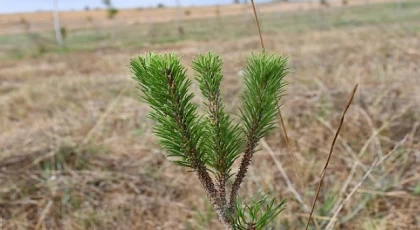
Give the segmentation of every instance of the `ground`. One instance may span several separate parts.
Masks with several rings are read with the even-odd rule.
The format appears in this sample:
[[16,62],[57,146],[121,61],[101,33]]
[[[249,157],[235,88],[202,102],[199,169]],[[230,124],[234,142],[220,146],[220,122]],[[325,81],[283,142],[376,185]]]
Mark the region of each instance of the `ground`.
[[[57,48],[50,40],[44,43],[23,33],[8,33],[0,36],[0,225],[6,229],[222,229],[195,175],[167,161],[153,136],[146,103],[139,102],[140,95],[128,67],[130,58],[149,51],[166,52],[173,51],[182,56],[182,61],[188,69],[197,54],[211,50],[221,55],[224,61],[223,99],[229,112],[236,114],[241,104],[239,96],[242,88],[241,68],[251,51],[259,52],[260,44],[253,18],[243,13],[183,22],[185,35],[178,35],[177,26],[169,22],[121,24],[117,19],[114,27],[74,27],[70,24],[64,47]],[[267,11],[260,13],[266,50],[288,56],[290,73],[287,77],[288,85],[281,109],[303,183],[300,184],[280,126],[268,136],[254,159],[239,195],[249,199],[258,190],[268,191],[279,200],[287,198],[287,207],[273,223],[276,229],[302,229],[306,221],[334,134],[351,91],[357,82],[359,87],[354,101],[349,110],[332,156],[315,210],[311,229],[324,229],[331,221],[336,229],[420,229],[420,106],[420,70],[418,64],[420,56],[420,1],[404,1],[401,7],[394,3],[383,3],[322,9],[293,10],[289,12]],[[52,31],[34,30],[43,39],[53,39]],[[201,103],[202,97],[197,93],[194,102]],[[196,83],[191,90],[198,92]]]

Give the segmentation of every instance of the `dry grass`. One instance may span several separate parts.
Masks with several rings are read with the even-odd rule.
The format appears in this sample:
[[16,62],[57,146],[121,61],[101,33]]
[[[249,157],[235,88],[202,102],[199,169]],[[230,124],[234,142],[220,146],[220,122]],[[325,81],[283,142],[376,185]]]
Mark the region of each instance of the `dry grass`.
[[[224,60],[225,82],[222,87],[226,107],[232,112],[237,112],[238,98],[241,89],[240,66],[251,50],[259,50],[259,40],[257,34],[233,39],[204,41],[199,39],[126,49],[98,49],[92,52],[69,52],[63,55],[53,53],[40,56],[0,62],[0,225],[6,229],[221,229],[220,225],[195,177],[165,160],[156,143],[147,115],[148,107],[137,101],[138,96],[127,66],[130,57],[150,50],[171,51],[184,55],[183,62],[188,66],[197,53],[212,50],[221,54]],[[293,72],[288,78],[289,84],[282,111],[305,188],[301,188],[280,128],[265,139],[263,150],[256,154],[240,193],[250,197],[256,189],[269,190],[278,198],[289,198],[288,206],[275,223],[278,229],[303,229],[309,213],[305,208],[313,200],[323,166],[344,105],[355,83],[359,82],[359,88],[337,141],[336,148],[329,164],[314,214],[320,228],[324,229],[329,223],[339,229],[420,229],[420,129],[420,70],[418,66],[420,41],[420,34],[409,21],[378,26],[368,24],[330,29],[314,29],[297,32],[271,32],[264,37],[266,48],[273,52],[280,52],[290,57],[290,66]],[[303,198],[301,203],[296,200],[296,193]]]
[[[124,9],[119,12],[114,20],[106,20],[107,14],[105,10],[77,11],[65,11],[60,14],[62,25],[70,29],[90,28],[93,26],[112,26],[114,23],[118,25],[124,25],[143,24],[169,22],[174,22],[178,13],[176,8],[139,8],[137,9]],[[48,31],[53,28],[51,12],[36,12],[34,13],[21,13],[0,15],[0,34],[22,33],[21,21],[25,20],[29,21],[33,24],[32,31]],[[243,14],[252,12],[248,6],[240,4],[240,5],[209,6],[201,7],[194,7],[188,8],[190,13],[183,16],[185,20],[193,20],[211,18],[216,17],[218,14],[223,17]],[[302,2],[291,4],[284,3],[266,4],[259,5],[259,12],[283,12],[301,10],[308,10],[317,8],[318,4]],[[348,5],[358,5],[365,4],[365,0],[351,0]],[[372,3],[385,2],[392,2],[396,0],[368,0]],[[341,6],[340,1],[332,1],[331,7]]]

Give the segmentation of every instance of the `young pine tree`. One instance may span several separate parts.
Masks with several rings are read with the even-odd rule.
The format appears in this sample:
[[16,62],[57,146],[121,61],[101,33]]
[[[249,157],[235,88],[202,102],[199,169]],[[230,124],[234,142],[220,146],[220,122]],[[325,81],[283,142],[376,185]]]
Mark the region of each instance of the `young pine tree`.
[[[269,55],[265,51],[248,58],[244,70],[244,89],[242,95],[242,106],[240,110],[239,123],[235,123],[229,114],[225,113],[220,90],[220,86],[223,79],[222,70],[222,61],[220,57],[212,53],[201,55],[193,61],[192,66],[201,92],[204,97],[207,114],[203,116],[197,113],[197,106],[191,102],[194,96],[189,89],[192,82],[186,77],[186,69],[180,63],[180,58],[173,54],[163,54],[149,53],[131,60],[131,69],[142,93],[142,98],[151,107],[150,118],[156,122],[153,128],[168,159],[180,166],[188,168],[195,172],[204,189],[206,195],[222,223],[226,229],[263,229],[270,225],[271,221],[284,209],[285,200],[275,205],[275,200],[264,194],[257,194],[248,204],[244,204],[238,197],[239,190],[260,140],[275,128],[276,117],[278,117],[277,103],[281,98],[285,86],[284,77],[288,71],[286,66],[287,60],[277,55]],[[240,167],[237,172],[233,172],[232,167],[235,161],[241,158]],[[226,188],[230,188],[229,196]]]

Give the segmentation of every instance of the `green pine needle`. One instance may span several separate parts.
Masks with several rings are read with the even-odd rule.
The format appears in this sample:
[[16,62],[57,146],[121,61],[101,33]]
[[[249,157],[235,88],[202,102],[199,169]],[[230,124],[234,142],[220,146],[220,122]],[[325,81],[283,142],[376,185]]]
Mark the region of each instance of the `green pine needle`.
[[222,59],[217,55],[212,53],[208,53],[205,55],[201,55],[193,61],[192,67],[195,71],[196,78],[199,83],[200,91],[207,100],[205,103],[208,109],[207,126],[207,130],[209,134],[208,147],[208,155],[207,155],[209,167],[212,168],[218,178],[225,181],[231,176],[231,169],[233,164],[243,150],[243,146],[242,133],[240,128],[237,124],[233,124],[232,120],[228,115],[224,113],[224,108],[220,92],[220,86],[223,78],[222,71]]
[[275,123],[276,119],[279,115],[277,106],[282,96],[286,84],[283,80],[284,76],[288,73],[287,65],[287,60],[277,55],[268,55],[265,51],[260,54],[253,54],[248,60],[244,72],[245,89],[242,95],[243,108],[241,110],[241,115],[246,141],[244,153],[239,170],[234,181],[230,195],[229,208],[233,210],[240,186],[244,179],[259,141],[262,138],[275,128]]
[[[261,230],[268,226],[285,208],[286,200],[282,200],[279,204],[275,204],[275,199],[270,197],[266,194],[259,194],[255,196],[246,204],[243,203],[242,200],[238,199],[235,204],[235,216],[231,216],[231,220],[235,230],[243,230],[252,229]],[[252,226],[252,228],[249,227]]]
[[[223,78],[222,71],[222,61],[220,57],[212,53],[201,55],[193,61],[193,68],[202,94],[206,98],[207,116],[203,120],[197,113],[197,106],[191,102],[194,96],[189,90],[191,82],[186,75],[186,69],[180,63],[180,59],[174,54],[162,54],[149,53],[131,60],[130,65],[132,71],[142,93],[142,97],[151,107],[150,118],[156,122],[153,126],[154,132],[157,136],[161,145],[166,151],[169,159],[179,165],[190,168],[197,172],[198,177],[204,188],[209,199],[220,219],[227,229],[262,229],[270,223],[283,209],[284,201],[277,205],[265,195],[258,199],[253,199],[249,205],[243,205],[237,201],[237,194],[260,139],[267,135],[275,126],[275,122],[278,115],[277,107],[285,86],[283,79],[288,72],[286,66],[287,60],[275,55],[262,54],[254,54],[248,59],[244,72],[245,89],[242,95],[243,106],[240,117],[240,124],[234,124],[230,116],[225,113],[220,92],[220,86]],[[232,166],[243,151],[243,156],[240,167],[232,186],[229,203],[226,198],[226,186],[228,178],[232,176]],[[209,172],[213,172],[217,181],[216,187]]]
[[287,59],[282,59],[281,56],[269,55],[265,52],[257,55],[253,54],[250,58],[248,58],[244,73],[245,86],[246,88],[242,96],[243,106],[243,110],[241,110],[242,117],[248,138],[248,141],[256,143],[270,131],[275,128],[275,122],[278,115],[277,104],[282,96],[286,84],[283,80],[284,76],[288,73],[287,65]]
[[203,157],[205,146],[202,140],[206,135],[203,125],[200,124],[200,120],[196,112],[197,106],[191,103],[194,94],[188,92],[191,81],[186,78],[186,69],[181,65],[178,57],[174,53],[161,55],[153,53],[149,53],[144,57],[140,56],[136,59],[131,60],[131,68],[134,74],[134,79],[138,82],[143,93],[142,97],[150,106],[152,110],[150,114],[150,118],[158,122],[153,128],[155,133],[159,138],[160,143],[168,152],[167,156],[179,165],[196,169],[198,165],[203,165],[205,158]]

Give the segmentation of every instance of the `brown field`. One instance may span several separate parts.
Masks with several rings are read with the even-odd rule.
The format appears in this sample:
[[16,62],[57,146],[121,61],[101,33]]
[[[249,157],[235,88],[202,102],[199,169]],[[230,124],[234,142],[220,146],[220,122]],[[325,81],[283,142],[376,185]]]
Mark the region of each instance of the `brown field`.
[[[106,20],[106,10],[76,11],[67,11],[59,13],[63,25],[70,29],[90,28],[94,24],[98,26],[127,25],[143,23],[157,23],[174,21],[177,16],[178,12],[176,8],[165,8],[161,9],[155,8],[141,8],[137,9],[127,9],[121,10],[115,20]],[[30,21],[33,24],[32,31],[47,31],[53,29],[52,16],[51,12],[37,12],[35,13],[28,13],[8,14],[0,15],[0,34],[21,33],[23,30],[20,25],[22,20]],[[252,9],[244,5],[226,5],[228,6],[219,6],[195,7],[185,8],[182,13],[186,11],[190,11],[190,15],[183,15],[185,20],[192,20],[216,17],[218,8],[221,16],[226,16],[239,15],[245,13],[251,13]],[[262,13],[267,12],[284,12],[300,10],[309,10],[318,8],[320,6],[314,3],[298,2],[291,4],[285,3],[265,4],[261,4],[258,10]],[[349,0],[348,6],[365,4],[368,1],[371,3],[388,2],[392,2],[396,0]],[[341,1],[332,1],[331,7],[341,6]]]
[[[44,47],[26,37],[18,25],[6,27],[0,31],[0,88],[0,229],[222,229],[195,175],[167,161],[152,132],[146,104],[139,102],[139,94],[128,67],[130,58],[149,51],[166,52],[173,51],[182,56],[182,61],[188,68],[197,54],[211,50],[220,54],[224,61],[223,99],[228,112],[237,114],[242,86],[240,70],[250,52],[261,50],[253,20],[244,20],[241,13],[244,6],[228,6],[220,8],[223,15],[205,21],[191,20],[183,23],[186,35],[179,37],[171,21],[174,14],[173,9],[153,10],[124,10],[117,15],[115,37],[102,37],[89,40],[96,32],[82,24],[85,17],[92,16],[101,33],[110,33],[102,11],[78,12],[62,12],[63,25],[71,29],[63,49],[50,44]],[[248,198],[258,191],[270,191],[277,199],[288,198],[287,207],[274,222],[275,229],[304,229],[305,224],[339,119],[354,85],[359,83],[359,89],[347,115],[326,175],[310,229],[325,229],[328,223],[333,223],[333,229],[420,229],[420,20],[420,1],[405,1],[401,10],[393,3],[383,3],[354,6],[319,9],[317,5],[301,4],[261,5],[260,12],[267,51],[288,55],[291,72],[286,78],[289,84],[281,107],[303,182],[303,188],[299,182],[280,126],[265,139],[266,143],[256,154],[240,192],[241,196]],[[49,13],[0,16],[0,25],[30,17],[40,36],[51,37]],[[191,18],[212,17],[212,8],[191,8]],[[201,103],[202,99],[195,84],[191,87],[196,94],[195,102]],[[150,26],[136,24],[146,22],[146,12],[150,13]],[[143,16],[137,17],[138,12],[145,12]],[[286,9],[291,11],[278,14]]]

